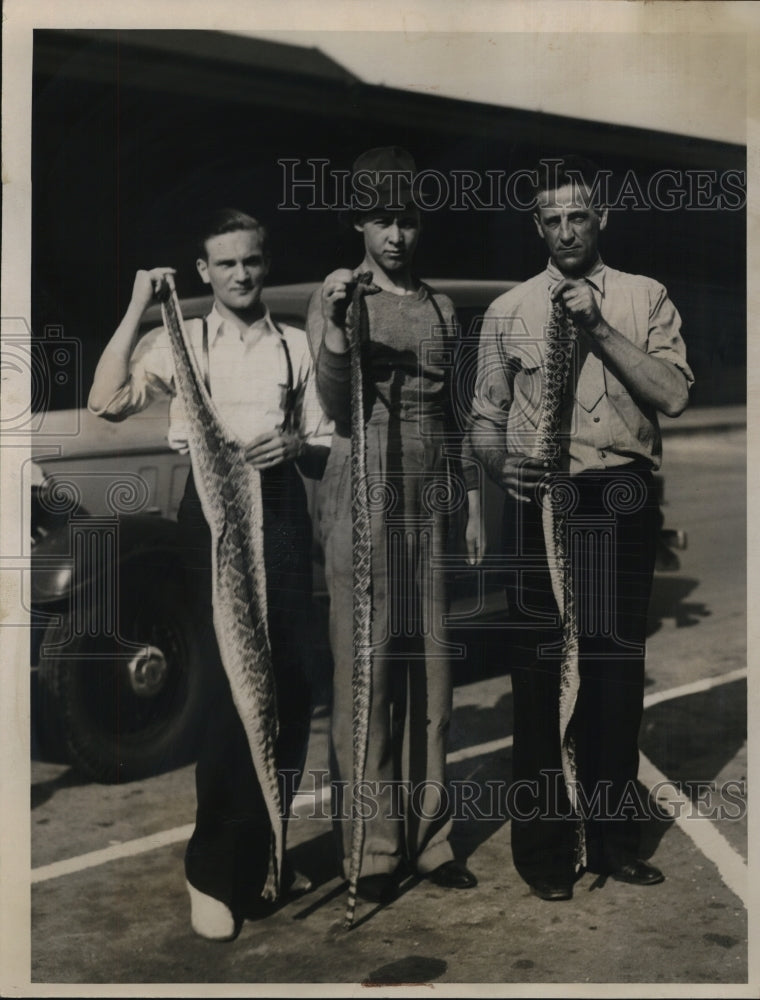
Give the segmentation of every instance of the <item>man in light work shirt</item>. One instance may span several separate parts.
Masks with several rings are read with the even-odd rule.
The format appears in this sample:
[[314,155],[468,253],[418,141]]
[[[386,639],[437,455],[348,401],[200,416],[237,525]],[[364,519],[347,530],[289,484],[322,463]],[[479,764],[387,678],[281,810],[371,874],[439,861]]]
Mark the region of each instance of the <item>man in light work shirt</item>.
[[[652,279],[611,269],[599,257],[598,240],[607,223],[607,211],[593,196],[596,167],[577,156],[543,162],[535,174],[534,222],[550,253],[547,269],[497,299],[487,312],[480,340],[478,374],[472,409],[471,446],[490,476],[506,490],[505,553],[517,570],[511,612],[518,623],[535,625],[536,652],[528,664],[513,664],[514,730],[511,851],[518,872],[541,899],[571,899],[573,883],[584,867],[639,886],[662,882],[662,872],[639,858],[638,735],[642,713],[647,612],[653,575],[659,514],[651,477],[662,459],[657,412],[677,417],[686,406],[693,377],[685,359],[679,316],[664,287]],[[580,684],[567,731],[574,747],[575,789],[563,778],[559,712],[561,641],[557,603],[550,581],[541,507],[548,478],[561,486],[568,506],[566,544],[569,555],[569,582],[575,602]],[[570,373],[559,406],[559,461],[555,467],[535,456],[542,402],[547,396],[545,332],[558,316],[575,331]]]
[[[246,457],[261,474],[268,622],[280,727],[275,752],[278,769],[289,772],[283,803],[285,816],[304,762],[310,726],[310,690],[303,666],[308,633],[311,586],[311,530],[304,487],[295,465],[307,471],[327,448],[318,439],[322,417],[315,389],[310,350],[304,331],[276,325],[260,297],[270,262],[266,230],[258,221],[239,211],[224,208],[206,220],[200,231],[196,269],[215,297],[209,316],[186,322],[187,336],[221,421],[240,440],[249,442]],[[196,768],[197,812],[195,829],[185,857],[193,929],[205,938],[231,940],[256,902],[266,877],[272,831],[243,725],[234,705],[215,639],[211,603],[211,539],[191,470],[178,514],[186,549],[187,600],[197,616],[206,674],[207,725]],[[157,395],[171,394],[169,442],[178,451],[188,451],[183,401],[176,395],[173,355],[167,332],[159,327],[138,340],[144,310],[162,291],[170,267],[137,272],[128,311],[106,347],[97,368],[89,399],[91,411],[116,422],[144,409]],[[295,875],[285,873],[284,884],[293,887]]]

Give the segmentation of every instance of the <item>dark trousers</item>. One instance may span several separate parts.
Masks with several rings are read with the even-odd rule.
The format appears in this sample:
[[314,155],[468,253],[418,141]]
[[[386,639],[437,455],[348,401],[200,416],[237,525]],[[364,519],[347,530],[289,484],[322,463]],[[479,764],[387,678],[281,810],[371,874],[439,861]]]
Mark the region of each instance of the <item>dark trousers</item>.
[[[220,656],[213,627],[211,600],[211,538],[191,474],[177,517],[184,534],[189,571],[189,599],[194,607],[203,644],[208,684],[208,712],[196,769],[197,812],[195,829],[186,852],[185,865],[187,878],[195,888],[224,902],[239,916],[254,908],[266,878],[272,830],[242,722],[235,707]],[[303,769],[309,736],[311,701],[308,679],[303,669],[303,643],[308,631],[311,590],[311,531],[302,481],[291,464],[263,472],[262,487],[269,632],[276,689],[279,731],[275,752],[281,779],[284,812],[288,811]]]
[[561,769],[559,726],[559,680],[561,631],[547,566],[540,507],[534,504],[508,504],[505,528],[508,547],[526,567],[511,595],[518,623],[526,627],[518,641],[524,653],[533,645],[533,655],[516,656],[513,669],[514,727],[512,811],[512,851],[516,869],[529,884],[544,878],[567,881],[574,872],[579,822],[584,822],[589,868],[600,872],[617,866],[621,859],[637,852],[642,811],[637,807],[638,737],[643,707],[646,624],[654,567],[658,511],[650,473],[628,470],[581,474],[570,481],[576,503],[569,517],[568,542],[579,635],[580,688],[569,731],[575,743],[582,821],[572,811]]

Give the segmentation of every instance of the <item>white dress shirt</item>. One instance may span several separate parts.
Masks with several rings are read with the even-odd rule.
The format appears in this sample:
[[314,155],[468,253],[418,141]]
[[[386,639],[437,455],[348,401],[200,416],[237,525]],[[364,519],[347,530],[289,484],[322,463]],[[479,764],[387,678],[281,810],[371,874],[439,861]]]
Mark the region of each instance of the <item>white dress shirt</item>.
[[[317,398],[312,360],[305,332],[290,326],[282,326],[279,332],[266,308],[264,316],[242,331],[234,324],[224,319],[214,305],[208,317],[208,373],[212,399],[220,419],[239,440],[248,443],[259,435],[281,427],[286,417],[286,395],[289,381],[288,354],[292,368],[293,429],[312,443],[329,444],[331,427],[323,414]],[[94,414],[112,420],[121,420],[146,408],[160,394],[172,395],[168,441],[173,449],[185,453],[188,449],[183,403],[176,393],[172,350],[167,331],[160,327],[147,332],[138,343],[131,358],[128,378],[106,405],[98,409],[90,407]],[[200,369],[204,372],[203,347],[203,320],[193,319],[185,322],[185,328]]]

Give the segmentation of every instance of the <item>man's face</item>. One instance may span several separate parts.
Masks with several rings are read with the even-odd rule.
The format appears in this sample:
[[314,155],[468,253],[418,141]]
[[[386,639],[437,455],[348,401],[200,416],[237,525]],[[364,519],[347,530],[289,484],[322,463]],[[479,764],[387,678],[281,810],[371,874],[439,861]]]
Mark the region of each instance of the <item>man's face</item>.
[[217,301],[234,312],[246,312],[258,304],[265,279],[269,269],[269,260],[262,250],[260,232],[240,230],[211,237],[205,243],[207,259],[199,258],[197,262],[198,271],[204,283],[209,284]]
[[355,229],[363,234],[366,255],[388,274],[409,268],[420,234],[420,222],[419,213],[415,206],[400,213],[379,211],[367,215],[355,224]]
[[578,277],[587,273],[598,258],[598,235],[607,225],[607,209],[596,209],[589,204],[588,191],[579,185],[569,184],[555,190],[541,192],[538,197],[534,220],[538,231],[547,244],[552,260],[561,272],[570,277]]

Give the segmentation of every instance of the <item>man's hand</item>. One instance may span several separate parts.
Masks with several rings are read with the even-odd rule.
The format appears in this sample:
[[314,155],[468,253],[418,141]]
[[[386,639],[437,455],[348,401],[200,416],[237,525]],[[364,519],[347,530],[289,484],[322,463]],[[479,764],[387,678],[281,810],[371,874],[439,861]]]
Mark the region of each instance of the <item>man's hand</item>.
[[276,430],[256,436],[247,446],[245,454],[248,461],[258,470],[271,468],[286,461],[295,460],[301,454],[303,447],[303,439],[297,434]]
[[689,386],[685,375],[673,362],[649,354],[613,327],[602,317],[589,283],[584,279],[576,280],[565,278],[552,291],[553,300],[560,300],[573,320],[589,334],[603,359],[636,400],[672,417],[678,416],[687,405]]
[[[360,272],[353,272],[348,269],[339,269],[326,276],[321,291],[321,302],[324,325],[324,342],[329,349],[337,353],[346,353],[350,347],[345,332],[346,313],[355,289]],[[378,293],[381,289],[373,283],[360,283],[361,293],[365,295]]]
[[553,301],[560,301],[571,318],[582,328],[591,333],[602,321],[601,313],[594,297],[591,285],[584,279],[576,279],[564,278],[554,289],[551,296]]
[[523,502],[536,501],[535,489],[538,484],[550,470],[550,463],[519,454],[513,454],[506,457],[502,467],[500,480],[503,487],[512,497]]
[[353,272],[345,268],[332,271],[324,280],[321,291],[322,310],[324,318],[327,322],[339,327],[344,327],[347,308],[352,294],[355,281]]
[[176,274],[176,269],[168,267],[159,267],[149,270],[138,270],[135,277],[132,294],[131,305],[143,312],[153,301],[161,301],[168,296],[168,287],[164,276]]
[[[330,273],[324,280],[321,291],[323,316],[327,322],[342,328],[345,324],[346,312],[355,288],[360,272],[353,272],[349,269],[343,268]],[[363,294],[374,294],[380,291],[380,287],[371,282],[367,284],[360,284],[360,289]]]

